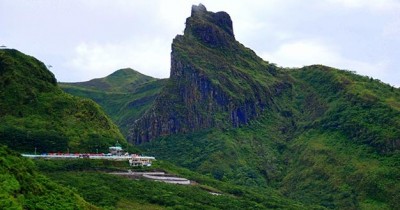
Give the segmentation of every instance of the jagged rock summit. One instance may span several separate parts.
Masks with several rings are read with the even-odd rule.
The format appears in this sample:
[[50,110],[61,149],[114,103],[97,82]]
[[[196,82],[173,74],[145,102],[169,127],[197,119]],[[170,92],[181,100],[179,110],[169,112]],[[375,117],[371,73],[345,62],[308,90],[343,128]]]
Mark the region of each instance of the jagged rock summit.
[[128,140],[132,143],[140,144],[161,136],[178,133],[186,133],[214,127],[237,126],[248,123],[250,119],[257,117],[261,111],[271,103],[270,97],[286,86],[278,83],[276,67],[262,60],[252,51],[235,40],[231,18],[226,12],[210,12],[206,10],[205,5],[192,6],[191,16],[186,19],[186,27],[183,35],[177,35],[172,43],[170,79],[151,108],[132,126]]
[[225,12],[219,12],[215,13],[211,12],[208,12],[205,6],[201,4],[197,5],[199,6],[194,5],[192,6],[191,17],[187,18],[186,23],[186,27],[184,32],[185,36],[193,36],[197,38],[204,43],[215,47],[219,46],[220,47],[226,46],[231,41],[235,40],[233,30],[232,21],[229,15]]

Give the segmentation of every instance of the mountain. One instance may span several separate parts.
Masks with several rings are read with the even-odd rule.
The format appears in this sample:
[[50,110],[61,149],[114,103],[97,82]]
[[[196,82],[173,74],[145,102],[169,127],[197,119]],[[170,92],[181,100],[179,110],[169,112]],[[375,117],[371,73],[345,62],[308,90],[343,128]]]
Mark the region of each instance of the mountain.
[[[187,177],[194,181],[192,185],[182,186],[145,180],[130,179],[106,173],[112,171],[120,171],[133,170],[126,161],[116,161],[80,159],[57,160],[51,159],[29,159],[21,157],[18,153],[0,145],[0,209],[163,209],[167,208],[180,209],[241,209],[251,207],[255,209],[275,208],[302,209],[314,208],[314,205],[305,205],[284,197],[277,190],[270,189],[262,195],[255,190],[231,184],[227,184],[172,165],[157,161],[152,168],[146,170],[169,171]],[[0,144],[7,144],[10,148],[22,152],[41,152],[64,151],[69,148],[71,152],[92,152],[94,148],[101,150],[118,140],[126,149],[126,141],[94,101],[70,95],[60,89],[53,74],[47,70],[44,64],[36,59],[15,50],[0,50],[1,118]],[[134,88],[132,94],[143,98],[160,88],[162,80],[146,82]],[[131,106],[138,108],[141,100],[134,100]],[[125,77],[127,72],[123,70],[113,74]],[[224,195],[216,196],[209,192],[216,192]],[[139,168],[138,171],[143,172],[146,168]],[[124,86],[116,89],[123,90]]]
[[156,155],[160,159],[171,161],[176,164],[204,174],[208,174],[219,180],[248,187],[259,187],[264,190],[272,187],[280,191],[283,195],[303,203],[318,205],[331,209],[395,209],[399,204],[400,155],[398,146],[400,114],[398,107],[399,97],[399,90],[366,77],[358,76],[353,73],[322,66],[312,66],[288,71],[292,81],[292,88],[283,92],[280,96],[274,98],[274,108],[268,109],[246,125],[235,128],[211,128],[186,134],[178,134],[162,137],[140,145],[145,153]]
[[114,145],[117,140],[126,146],[126,142],[118,129],[97,104],[90,100],[76,97],[62,91],[58,86],[55,77],[46,67],[43,63],[32,57],[24,54],[16,50],[8,49],[0,50],[0,118],[1,122],[0,127],[0,143],[7,145],[12,149],[23,152],[84,152],[107,151],[108,146]]
[[235,40],[231,20],[226,12],[209,13],[203,5],[193,6],[191,16],[187,19],[184,35],[179,35],[173,40],[171,58],[171,76],[150,109],[138,120],[132,126],[128,141],[139,145],[145,152],[198,172],[210,175],[219,180],[254,188],[260,188],[260,193],[272,186],[286,196],[306,204],[313,204],[332,209],[396,209],[399,205],[400,181],[400,105],[400,90],[372,78],[358,75],[351,71],[341,70],[321,65],[315,65],[294,69],[279,68],[261,59],[252,51]]
[[98,103],[110,117],[118,126],[123,134],[127,136],[130,125],[143,115],[145,111],[149,108],[164,85],[165,81],[164,79],[156,79],[142,74],[129,68],[118,70],[106,77],[92,80],[86,82],[68,83],[59,83],[60,86],[64,91],[73,95],[91,99]]
[[[263,60],[235,39],[232,21],[226,12],[209,12],[202,4],[192,7],[191,16],[187,19],[184,34],[176,36],[172,44],[170,78],[159,87],[145,107],[134,105],[127,109],[113,108],[131,112],[139,110],[141,114],[134,116],[131,124],[123,124],[128,131],[128,141],[138,145],[145,154],[150,154],[219,181],[228,185],[239,186],[252,191],[262,198],[283,196],[307,206],[324,209],[397,209],[400,204],[400,90],[369,77],[357,75],[353,72],[320,65],[313,65],[300,68],[282,68]],[[258,208],[286,208],[265,205]],[[138,89],[133,95],[139,95],[146,92]],[[140,86],[146,91],[151,82]],[[105,103],[112,103],[110,98],[105,98]],[[270,192],[280,192],[272,197]]]
[[396,152],[400,148],[399,115],[399,90],[395,88],[370,78],[357,75],[352,72],[319,65],[308,66],[300,69],[289,69],[279,68],[261,59],[252,51],[235,40],[231,20],[228,14],[224,12],[208,12],[204,5],[192,6],[192,14],[186,21],[186,27],[183,35],[179,35],[173,40],[171,56],[171,76],[149,110],[138,120],[134,123],[128,140],[133,143],[139,144],[150,141],[158,137],[173,134],[189,133],[214,128],[234,128],[249,124],[254,120],[261,119],[263,114],[279,114],[287,118],[291,122],[286,128],[282,128],[287,134],[290,129],[299,131],[301,123],[302,133],[306,128],[315,127],[322,128],[326,130],[339,130],[359,143],[367,144],[373,147],[380,153],[389,153]]
[[113,92],[132,92],[139,86],[145,83],[157,80],[157,79],[144,75],[130,68],[126,68],[118,70],[104,78],[93,79],[89,81],[85,82],[67,83],[60,83],[60,85],[70,87],[68,86],[74,87],[78,87],[83,89],[87,89],[96,91]]
[[39,173],[31,161],[21,157],[18,153],[12,151],[4,146],[0,146],[0,209],[99,209],[88,203],[81,197],[73,191],[54,182]]
[[138,120],[132,127],[132,131],[128,138],[130,142],[138,144],[149,141],[160,136],[178,133],[186,133],[208,128],[230,126],[237,127],[248,122],[257,116],[273,102],[272,98],[289,86],[283,79],[279,79],[285,75],[278,73],[275,66],[264,61],[252,51],[236,41],[233,33],[232,22],[229,15],[225,12],[211,13],[202,5],[192,7],[192,14],[186,21],[186,28],[183,35],[176,36],[172,44],[171,61],[171,72],[169,80],[149,111]]

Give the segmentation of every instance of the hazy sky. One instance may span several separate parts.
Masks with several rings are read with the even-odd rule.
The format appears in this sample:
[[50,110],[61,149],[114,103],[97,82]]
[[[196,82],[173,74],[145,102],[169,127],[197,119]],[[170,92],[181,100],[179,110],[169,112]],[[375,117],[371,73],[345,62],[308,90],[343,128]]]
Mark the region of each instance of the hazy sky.
[[233,20],[234,32],[237,40],[255,51],[263,59],[284,67],[299,67],[312,64],[321,64],[355,71],[360,74],[370,76],[399,87],[400,83],[400,0],[257,0],[253,1],[213,0],[194,1],[188,0],[35,0],[0,0],[0,45],[5,45],[10,48],[14,48],[33,56],[52,66],[51,70],[59,81],[82,81],[105,76],[120,68],[130,67],[145,74],[159,78],[169,77],[171,43],[175,35],[183,33],[185,20],[190,15],[191,5],[203,3],[209,11],[227,11]]

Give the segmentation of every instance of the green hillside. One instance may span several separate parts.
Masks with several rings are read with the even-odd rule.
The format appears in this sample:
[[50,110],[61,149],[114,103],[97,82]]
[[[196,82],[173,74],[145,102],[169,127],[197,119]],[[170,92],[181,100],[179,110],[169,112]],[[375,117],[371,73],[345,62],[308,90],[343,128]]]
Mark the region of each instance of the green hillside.
[[73,95],[91,99],[100,105],[113,121],[120,129],[123,134],[127,136],[130,125],[143,115],[143,114],[151,105],[164,85],[167,80],[157,79],[143,75],[131,69],[121,69],[104,78],[94,79],[87,82],[71,83],[60,83],[60,86],[64,91]]
[[375,209],[393,209],[399,205],[400,180],[398,144],[400,123],[400,112],[393,101],[400,101],[400,91],[380,82],[348,72],[321,66],[312,66],[287,72],[293,83],[292,89],[275,98],[274,103],[280,108],[266,112],[259,118],[240,128],[234,129],[212,129],[185,135],[174,135],[154,140],[141,146],[148,153],[153,154],[162,159],[170,160],[179,165],[212,176],[217,179],[245,186],[267,188],[272,186],[287,196],[307,204],[318,204],[328,208]]
[[[305,205],[315,205],[331,209],[395,209],[399,206],[400,182],[400,90],[377,80],[350,72],[320,65],[314,65],[296,69],[280,68],[261,59],[252,51],[235,40],[232,23],[228,14],[223,12],[209,13],[203,5],[193,6],[191,16],[187,19],[184,35],[179,35],[173,40],[171,58],[171,78],[165,81],[165,87],[155,92],[153,101],[133,124],[123,126],[132,128],[128,137],[130,142],[138,144],[144,152],[228,184],[254,190],[261,196],[268,196],[270,191],[276,191],[287,197]],[[147,93],[138,89],[134,94]],[[130,111],[136,111],[137,107],[132,105]],[[146,90],[150,82],[141,86]],[[104,103],[112,103],[106,99]]]
[[118,70],[104,78],[93,79],[89,81],[85,82],[67,83],[60,83],[61,86],[66,86],[79,87],[83,89],[86,89],[98,91],[98,90],[106,92],[120,92],[124,93],[128,92],[132,92],[139,86],[145,83],[157,80],[157,79],[144,75],[130,68],[126,68]]
[[[183,168],[177,167],[165,161],[156,161],[152,167],[146,170],[155,171],[163,171],[190,179],[193,183],[189,185],[182,185],[170,184],[142,179],[133,179],[114,175],[106,173],[108,171],[123,170],[129,167],[127,162],[119,162],[111,161],[78,159],[76,160],[36,160],[39,169],[54,181],[66,187],[73,187],[86,200],[102,208],[109,209],[324,209],[315,205],[305,205],[286,198],[275,190],[271,189],[265,190],[261,195],[258,189],[254,189],[218,181],[210,177],[202,175]],[[146,171],[145,167],[130,170]],[[209,192],[219,193],[221,195],[214,195]]]
[[90,100],[76,97],[64,92],[58,87],[54,75],[47,69],[43,63],[32,57],[24,54],[16,50],[0,50],[0,141],[0,143],[6,145],[15,150],[33,153],[35,149],[38,153],[45,152],[84,152],[107,151],[108,147],[118,141],[127,146],[126,142],[118,129],[97,104]]
[[0,209],[57,209],[61,210],[68,209],[99,209],[88,203],[81,197],[70,189],[57,184],[46,177],[38,173],[33,163],[25,158],[20,157],[20,155],[10,150],[4,146],[0,146]]
[[394,209],[399,206],[400,178],[399,172],[400,126],[400,90],[368,77],[357,75],[351,72],[318,65],[295,69],[278,68],[263,61],[235,41],[225,13],[208,13],[202,5],[192,7],[192,16],[187,19],[185,34],[174,39],[172,57],[171,78],[152,107],[141,120],[136,122],[129,140],[138,144],[148,153],[203,174],[208,174],[219,180],[243,186],[260,188],[266,190],[271,186],[290,198],[306,204],[313,204],[335,209]]
[[[66,187],[73,187],[87,201],[104,208],[135,209],[272,209],[399,209],[400,202],[400,90],[369,77],[357,75],[353,72],[320,65],[315,65],[292,69],[281,68],[262,60],[251,50],[236,41],[230,16],[224,12],[209,12],[202,4],[192,7],[191,17],[187,18],[184,35],[178,35],[172,43],[171,62],[171,79],[159,80],[145,76],[128,69],[120,70],[106,77],[81,83],[60,84],[65,91],[78,96],[90,98],[99,103],[128,138],[129,143],[137,144],[144,154],[155,156],[158,160],[150,170],[159,170],[177,174],[195,181],[192,186],[178,186],[140,180],[134,181],[104,173],[111,170],[127,170],[129,166],[103,161],[91,162],[87,160],[61,161],[37,161],[38,168],[54,181]],[[20,148],[32,150],[32,140],[43,139],[42,145],[61,145],[59,149],[74,146],[75,134],[91,136],[92,126],[102,127],[105,121],[93,116],[100,116],[77,108],[76,101],[90,104],[96,114],[102,111],[92,102],[63,93],[57,86],[54,78],[40,62],[15,51],[4,51],[1,57],[1,74],[2,100],[0,114],[3,139],[15,139]],[[32,75],[16,71],[10,75],[8,68],[34,70]],[[97,140],[78,144],[90,150]],[[93,123],[80,124],[77,120],[89,116]],[[73,136],[68,138],[68,144],[59,144],[67,134]],[[222,193],[221,196],[210,195],[208,191]],[[117,128],[110,126],[111,131]]]

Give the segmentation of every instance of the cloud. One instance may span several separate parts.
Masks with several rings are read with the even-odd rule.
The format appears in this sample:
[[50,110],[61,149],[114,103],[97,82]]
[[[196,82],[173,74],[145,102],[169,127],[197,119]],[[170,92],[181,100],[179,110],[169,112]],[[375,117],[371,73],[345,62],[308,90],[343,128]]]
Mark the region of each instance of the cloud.
[[[79,75],[80,80],[85,80],[92,79],[93,75],[101,75],[105,76],[120,68],[130,67],[144,74],[159,78],[164,78],[169,76],[169,69],[164,68],[169,65],[170,61],[168,51],[162,41],[157,39],[152,41],[140,42],[136,42],[130,41],[126,42],[101,44],[97,43],[81,43],[75,47],[75,53],[72,59],[67,62],[67,64],[72,71],[72,74]],[[154,49],[161,49],[158,51],[154,51]]]
[[399,18],[385,25],[384,30],[383,28],[383,33],[382,33],[384,38],[387,38],[391,40],[395,40],[400,41],[400,17],[397,17]]
[[272,52],[267,52],[261,53],[262,57],[265,59],[278,64],[290,67],[300,67],[304,65],[317,64],[326,63],[324,64],[335,63],[339,58],[330,48],[325,46],[321,43],[317,41],[307,40],[301,41],[296,41],[283,44],[276,50]]
[[391,81],[392,74],[389,70],[389,61],[384,60],[373,62],[367,62],[355,59],[345,57],[340,53],[340,49],[330,46],[327,44],[317,40],[301,40],[299,41],[295,41],[283,44],[274,51],[261,53],[261,57],[273,63],[276,63],[281,66],[290,67],[301,67],[306,65],[319,64],[325,65],[341,69],[345,69],[355,71],[359,74],[363,75],[367,75],[387,81]]
[[[19,49],[53,65],[53,70],[60,81],[79,81],[105,76],[120,68],[131,67],[145,74],[157,77],[168,77],[170,65],[170,46],[175,35],[182,33],[185,27],[185,20],[190,14],[190,6],[200,2],[192,0],[151,1],[107,0],[33,1],[0,1],[0,33],[2,44]],[[257,52],[265,58],[283,66],[301,66],[317,63],[354,70],[383,80],[399,86],[400,74],[396,70],[400,63],[398,58],[400,38],[400,0],[308,0],[304,1],[292,0],[283,1],[275,0],[255,0],[250,3],[242,1],[223,1],[203,0],[202,3],[211,11],[226,11],[232,17],[235,35],[238,41]]]
[[375,11],[385,11],[396,10],[400,9],[400,3],[396,0],[329,0],[329,2],[341,5],[348,8],[366,8]]

